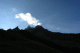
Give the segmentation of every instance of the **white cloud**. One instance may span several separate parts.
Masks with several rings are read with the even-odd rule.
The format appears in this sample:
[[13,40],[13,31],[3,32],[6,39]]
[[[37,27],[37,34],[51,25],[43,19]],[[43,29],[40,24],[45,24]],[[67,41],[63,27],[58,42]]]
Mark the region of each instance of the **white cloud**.
[[38,20],[34,17],[30,15],[32,14],[28,13],[24,14],[25,13],[19,13],[21,14],[17,14],[16,13],[15,18],[21,18],[23,20],[28,22],[28,24],[30,24],[31,26],[31,24],[35,26],[37,25],[41,25],[42,24],[38,22],[40,21]]
[[19,16],[17,15],[15,15],[15,18],[19,18]]

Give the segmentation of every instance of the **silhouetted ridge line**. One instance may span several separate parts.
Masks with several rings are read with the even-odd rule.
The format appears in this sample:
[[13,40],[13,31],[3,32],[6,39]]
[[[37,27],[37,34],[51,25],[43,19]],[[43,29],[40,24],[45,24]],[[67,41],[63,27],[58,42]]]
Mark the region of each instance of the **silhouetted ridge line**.
[[[52,48],[55,48],[56,50],[62,51],[62,52],[65,52],[65,53],[71,53],[72,51],[74,53],[79,51],[79,49],[75,48],[72,49],[73,48],[65,47],[50,41],[43,38],[40,38],[34,35],[34,34],[31,34],[31,32],[28,31],[25,31],[25,30],[19,30],[19,31],[9,32],[7,31],[7,32],[2,32],[5,36],[0,36],[4,38],[4,37],[7,38],[6,40],[7,41],[8,38],[8,41],[12,40],[11,41],[15,41],[19,39],[19,40],[24,40],[20,38],[25,37],[27,39],[27,38],[31,40],[39,42],[42,44],[46,45],[46,46],[52,47]],[[9,34],[11,34],[10,36]],[[14,34],[12,35],[12,34]],[[13,36],[13,35],[15,35]],[[21,37],[21,36],[23,36]],[[17,38],[19,38],[17,39]],[[2,30],[3,31],[3,30]],[[7,35],[6,34],[7,34]],[[12,37],[11,37],[12,36]],[[19,36],[20,36],[20,37]],[[4,39],[3,40],[4,40]]]
[[[8,29],[6,32],[5,30],[0,30],[2,34],[3,33],[5,35],[8,34],[9,36],[6,37],[6,36],[1,36],[1,37],[4,37],[6,38],[13,41],[16,41],[20,34],[20,38],[22,36],[22,37],[25,37],[26,39],[30,39],[30,40],[36,41],[41,43],[47,46],[52,47],[52,48],[55,48],[56,50],[59,50],[63,52],[70,53],[72,52],[75,53],[75,52],[79,52],[79,50],[80,48],[77,47],[74,47],[72,46],[72,48],[68,47],[68,45],[67,46],[63,46],[58,43],[58,44],[57,43],[54,43],[54,40],[59,40],[59,41],[63,41],[64,40],[64,41],[74,41],[80,43],[80,36],[79,36],[80,34],[67,34],[67,33],[52,32],[47,30],[47,29],[44,29],[43,27],[38,25],[35,28],[33,28],[29,26],[23,30],[21,30],[18,28],[18,26],[13,29]],[[14,38],[12,38],[10,34],[14,34]],[[22,39],[19,39],[19,40],[22,40]],[[16,39],[15,37],[17,37]],[[16,36],[15,36],[16,35]],[[10,37],[11,37],[11,38]],[[15,39],[14,38],[15,38]]]
[[[37,26],[35,28],[32,28],[29,25],[26,30],[21,30],[18,28],[18,26],[13,29],[10,29],[6,31],[5,30],[2,30],[0,29],[0,32],[1,34],[4,34],[0,36],[1,40],[3,40],[5,42],[5,41],[12,41],[14,42],[18,40],[19,41],[19,40],[24,42],[27,39],[35,41],[40,42],[41,44],[43,44],[47,46],[55,49],[59,51],[61,51],[66,53],[71,53],[71,52],[75,53],[75,52],[79,52],[80,48],[77,47],[72,47],[72,48],[70,48],[66,46],[62,46],[63,45],[57,44],[57,43],[54,43],[54,40],[75,41],[77,42],[80,43],[80,36],[78,36],[79,34],[62,34],[62,33],[54,33],[54,32],[50,32],[50,31],[48,31],[48,30],[43,28],[42,26]],[[76,36],[77,35],[77,36]],[[76,38],[75,38],[76,37]],[[23,40],[24,40],[24,41]]]
[[19,31],[20,29],[18,27],[17,25],[17,27],[12,30],[15,31]]

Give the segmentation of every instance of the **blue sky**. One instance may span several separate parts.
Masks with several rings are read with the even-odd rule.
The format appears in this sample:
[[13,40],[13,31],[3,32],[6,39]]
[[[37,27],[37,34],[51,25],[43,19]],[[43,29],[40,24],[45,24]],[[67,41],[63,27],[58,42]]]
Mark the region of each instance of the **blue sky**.
[[44,27],[42,28],[48,29],[50,31],[54,32],[69,33],[80,33],[80,0],[0,0],[0,28],[2,28],[6,30],[10,28],[12,29],[16,27],[17,26],[19,26],[20,29],[24,29],[27,28],[28,25],[32,26],[30,27],[35,27],[36,25],[40,25]]

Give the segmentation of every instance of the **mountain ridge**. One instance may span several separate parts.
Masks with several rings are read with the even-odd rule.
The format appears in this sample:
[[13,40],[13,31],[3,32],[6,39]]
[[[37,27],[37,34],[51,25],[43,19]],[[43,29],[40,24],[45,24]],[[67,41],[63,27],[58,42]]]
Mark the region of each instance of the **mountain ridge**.
[[[55,50],[63,52],[63,53],[66,52],[66,53],[68,52],[68,53],[71,53],[69,51],[70,51],[72,52],[75,53],[75,52],[79,52],[80,49],[80,46],[79,45],[80,44],[80,39],[79,39],[80,37],[79,34],[63,34],[63,33],[59,33],[57,32],[55,33],[55,32],[51,32],[46,29],[45,29],[42,26],[36,26],[35,28],[31,28],[29,30],[21,30],[18,28],[18,26],[16,28],[14,28],[14,30],[13,29],[9,29],[6,31],[5,30],[2,30],[0,29],[0,33],[3,34],[3,36],[1,35],[2,38],[1,39],[3,40],[3,43],[4,41],[10,41],[11,40],[13,43],[14,41],[22,41],[24,42],[28,40],[32,40],[33,42],[38,41],[36,43],[38,42],[42,44],[46,45],[46,48],[48,46],[48,47],[54,48]],[[73,43],[73,46],[69,46],[71,44],[69,43],[71,41],[72,44],[72,41],[74,41],[75,43]],[[66,41],[69,41],[67,42],[67,45],[65,45],[66,44]],[[60,41],[65,41],[65,42],[60,42]],[[77,43],[79,43],[78,45]],[[10,36],[13,35],[13,36]],[[35,48],[35,47],[32,47]],[[6,34],[8,34],[6,35]],[[7,35],[9,35],[7,36]],[[61,49],[61,48],[63,48]],[[32,30],[32,31],[31,31]],[[2,39],[3,38],[3,39]],[[27,39],[27,40],[26,39]],[[30,43],[31,44],[31,43]],[[76,43],[76,44],[75,43]],[[74,45],[75,44],[75,45]],[[27,46],[26,46],[27,47]],[[78,46],[79,46],[79,47]],[[58,47],[58,48],[57,47]],[[44,50],[43,50],[44,51]],[[67,50],[67,51],[66,51]],[[73,51],[74,50],[74,51]]]

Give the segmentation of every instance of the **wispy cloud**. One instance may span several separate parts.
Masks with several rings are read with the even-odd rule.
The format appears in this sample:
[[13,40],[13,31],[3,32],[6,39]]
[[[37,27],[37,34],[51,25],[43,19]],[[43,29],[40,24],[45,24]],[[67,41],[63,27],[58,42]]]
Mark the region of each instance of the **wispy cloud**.
[[16,11],[16,8],[11,9],[14,11]]
[[52,29],[54,29],[57,30],[55,29],[60,30],[60,28],[59,28],[54,25],[48,24],[43,25],[47,28]]
[[59,29],[61,28],[56,28]]
[[25,13],[18,13],[20,14],[16,14],[15,17],[16,18],[21,18],[23,20],[28,22],[28,24],[36,26],[36,25],[40,25],[42,24],[38,21],[40,20],[38,20],[34,17],[30,15],[32,14],[28,13],[24,14]]
[[47,28],[51,29],[55,29],[54,25],[48,24],[43,25]]

